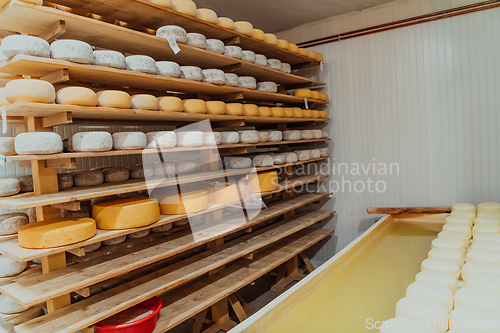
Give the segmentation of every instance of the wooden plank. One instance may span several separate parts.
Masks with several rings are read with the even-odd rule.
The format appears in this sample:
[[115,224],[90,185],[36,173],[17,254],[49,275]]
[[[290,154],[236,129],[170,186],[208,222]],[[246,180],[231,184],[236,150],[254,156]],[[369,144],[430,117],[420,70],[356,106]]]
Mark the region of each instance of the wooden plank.
[[427,214],[432,214],[451,213],[451,207],[378,207],[380,208],[374,207],[369,207],[366,209],[368,214]]
[[[64,159],[53,159],[45,160],[45,166],[48,168],[52,168],[57,169],[61,168],[68,169],[75,169],[76,167],[76,159],[72,158],[66,158]],[[43,160],[40,161],[43,162]]]
[[[139,251],[132,248],[119,253],[110,254],[105,258],[98,258],[57,270],[43,276],[29,277],[12,284],[0,287],[0,291],[16,300],[24,306],[32,306],[42,302],[103,281],[122,274],[167,258],[178,252],[177,246],[178,242],[167,241]],[[246,235],[227,243],[213,248],[205,252],[183,261],[183,270],[182,277],[177,277],[181,283],[214,269],[305,228],[330,216],[331,212],[319,211],[302,215],[293,220],[286,220],[261,229],[251,234]],[[206,260],[202,273],[197,272],[200,268],[198,261]],[[221,317],[217,317],[214,321],[221,319],[223,315],[223,305],[221,305]],[[213,264],[212,260],[216,260],[217,264]]]
[[60,20],[56,22],[51,26],[44,32],[38,35],[38,37],[43,39],[50,43],[66,32],[66,28],[65,21],[61,20]]
[[55,84],[62,83],[68,81],[69,81],[69,71],[66,69],[59,69],[51,73],[40,77],[40,80],[44,80],[49,82],[54,85]]

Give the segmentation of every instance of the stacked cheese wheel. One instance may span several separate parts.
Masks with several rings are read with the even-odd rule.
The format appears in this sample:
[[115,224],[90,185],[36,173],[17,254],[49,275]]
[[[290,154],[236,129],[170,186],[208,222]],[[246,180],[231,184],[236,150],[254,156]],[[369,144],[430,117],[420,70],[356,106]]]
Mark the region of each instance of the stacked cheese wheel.
[[320,92],[308,89],[295,89],[293,93],[294,96],[303,98],[319,100],[326,101],[328,100],[328,95],[325,93],[320,93]]
[[[430,321],[436,323],[430,332],[444,332],[449,328],[451,332],[455,330],[479,328],[486,332],[494,332],[491,328],[500,326],[500,204],[490,202],[480,204],[477,209],[473,204],[461,203],[453,205],[451,214],[445,218],[443,229],[432,242],[432,248],[428,254],[428,258],[422,262],[422,270],[416,277],[416,282],[408,286],[406,296],[399,301],[396,306],[396,317],[412,318],[421,322]],[[389,329],[381,329],[380,332],[395,332]]]

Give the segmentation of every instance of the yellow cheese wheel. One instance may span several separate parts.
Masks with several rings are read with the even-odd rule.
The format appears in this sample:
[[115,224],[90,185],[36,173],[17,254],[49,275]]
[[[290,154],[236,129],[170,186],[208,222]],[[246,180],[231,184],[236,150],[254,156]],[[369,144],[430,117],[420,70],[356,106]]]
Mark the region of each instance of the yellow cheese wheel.
[[271,109],[268,107],[259,107],[258,110],[258,115],[262,117],[271,117],[272,115]]
[[307,50],[303,48],[299,48],[298,51],[299,54],[305,56],[307,56]]
[[256,175],[250,173],[248,183],[253,191],[259,193],[277,190],[279,186],[278,176],[277,175],[277,171],[270,171],[266,172],[263,172]]
[[154,96],[149,94],[139,94],[131,96],[131,108],[135,109],[148,110],[156,111],[159,110],[159,103],[158,99]]
[[293,107],[294,113],[294,117],[296,118],[300,118],[304,117],[304,115],[303,110],[297,107],[295,107],[294,109]]
[[307,56],[310,58],[315,59],[316,57],[316,52],[315,52],[312,50],[307,50]]
[[312,118],[312,110],[306,109],[303,110],[304,118]]
[[328,94],[324,93],[320,93],[320,100],[327,101],[328,99]]
[[58,90],[56,97],[56,103],[60,104],[69,105],[92,106],[96,106],[98,103],[97,95],[94,91],[88,88],[82,87],[66,87]]
[[293,94],[295,95],[293,96],[304,98],[311,98],[312,96],[312,91],[308,89],[296,89]]
[[0,88],[0,107],[3,106],[10,104],[5,98],[4,91],[5,88]]
[[252,37],[260,40],[264,41],[265,37],[265,32],[260,29],[254,29],[253,32]]
[[322,118],[328,118],[328,112],[326,111],[319,111],[319,117]]
[[226,104],[226,114],[232,115],[236,115],[240,116],[244,114],[244,109],[242,104],[240,103],[230,103]]
[[274,45],[277,45],[277,40],[278,42],[276,35],[269,33],[265,33],[264,37],[264,41],[267,43]]
[[253,104],[245,104],[243,105],[244,111],[243,115],[248,116],[258,116],[259,114],[259,109],[257,105]]
[[252,24],[250,22],[244,21],[238,21],[234,23],[234,30],[237,32],[250,36],[254,35],[253,34],[254,29]]
[[315,59],[318,61],[323,61],[323,54],[316,52]]
[[22,102],[45,103],[54,103],[56,95],[55,90],[52,84],[44,80],[28,79],[12,80],[5,85],[4,94],[5,99],[10,103]]
[[208,199],[210,204],[226,205],[227,204],[236,202],[241,200],[240,199],[237,184],[231,184],[233,185],[228,185],[224,187],[216,187],[208,189]]
[[98,105],[102,107],[118,108],[129,109],[131,106],[131,98],[129,94],[123,91],[113,90],[105,90],[103,91],[99,91],[97,94],[98,101]]
[[319,118],[320,114],[319,116],[319,111],[315,110],[312,110],[311,113],[311,117],[314,118]]
[[282,107],[272,107],[271,110],[272,116],[275,117],[284,117],[284,111]]
[[294,116],[294,108],[283,108],[284,112],[284,117],[289,118],[293,118]]
[[217,25],[222,26],[220,27],[226,28],[232,30],[234,30],[235,26],[234,25],[234,21],[231,19],[227,17],[218,17],[217,20]]
[[187,99],[189,100],[184,100],[183,103],[184,111],[190,113],[202,114],[206,114],[207,112],[206,103],[204,100],[198,99]]
[[98,202],[93,204],[93,210],[92,214],[94,219],[96,220],[97,228],[102,229],[109,230],[134,228],[146,226],[156,222],[160,219],[160,212],[157,199],[139,196],[137,197],[124,198]]
[[289,43],[288,48],[289,51],[291,52],[298,53],[299,51],[299,47],[295,44]]
[[312,90],[314,91],[311,91],[311,98],[314,99],[319,100],[320,98],[320,92],[316,91]]
[[279,48],[288,49],[289,44],[288,41],[287,41],[283,39],[278,39],[276,44]]
[[160,210],[162,214],[171,215],[175,215],[191,213],[198,212],[207,209],[209,204],[207,192],[206,190],[201,190],[197,191],[182,193],[182,195],[176,194],[170,195],[165,197],[160,200]]
[[171,8],[172,6],[172,0],[148,0],[148,2],[155,4],[159,6]]
[[193,1],[189,0],[173,0],[172,4],[172,8],[176,11],[189,15],[194,16],[198,15],[197,14],[197,9],[196,5]]
[[20,246],[24,248],[35,249],[52,248],[72,244],[86,240],[92,237],[96,234],[96,221],[91,218],[79,218],[81,219],[52,221],[44,221],[32,223],[22,226],[18,231],[18,242]]
[[201,20],[212,23],[217,24],[218,22],[217,14],[212,10],[211,9],[203,8],[199,8],[201,9],[197,9],[196,17]]
[[183,102],[180,98],[173,96],[166,96],[164,97],[160,97],[158,98],[159,102],[159,106],[161,111],[172,112],[180,112],[184,111],[184,106]]
[[215,114],[222,115],[226,113],[226,105],[224,102],[220,101],[207,101],[206,104],[207,114]]

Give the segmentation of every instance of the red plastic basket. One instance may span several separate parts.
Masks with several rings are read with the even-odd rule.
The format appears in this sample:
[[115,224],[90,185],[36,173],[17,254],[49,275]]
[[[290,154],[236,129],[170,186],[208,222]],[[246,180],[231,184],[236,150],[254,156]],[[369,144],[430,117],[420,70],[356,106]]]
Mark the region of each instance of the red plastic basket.
[[138,308],[150,310],[154,312],[146,317],[136,321],[124,324],[114,325],[103,325],[102,321],[95,324],[94,326],[97,333],[152,333],[155,329],[160,311],[162,307],[162,302],[158,297],[154,297],[132,307],[133,308]]

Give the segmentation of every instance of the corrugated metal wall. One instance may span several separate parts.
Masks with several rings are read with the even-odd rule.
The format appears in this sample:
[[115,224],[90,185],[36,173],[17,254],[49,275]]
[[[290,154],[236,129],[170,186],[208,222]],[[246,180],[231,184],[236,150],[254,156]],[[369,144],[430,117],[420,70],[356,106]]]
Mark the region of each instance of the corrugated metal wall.
[[[325,55],[325,69],[317,76],[326,83],[331,102],[329,108],[331,115],[330,133],[333,140],[333,153],[336,163],[332,180],[344,185],[344,191],[336,194],[330,205],[337,211],[336,239],[329,242],[314,259],[321,261],[326,260],[364,231],[375,221],[376,217],[367,215],[365,209],[370,206],[431,206],[450,205],[456,202],[468,201],[476,204],[488,200],[500,201],[500,61],[500,8],[497,8],[324,45],[314,48]],[[368,178],[386,183],[385,193],[368,193]],[[392,175],[384,175],[383,164],[399,164],[399,174],[394,167]],[[359,191],[365,184],[365,190],[358,194],[354,188],[350,192],[346,181],[357,182]],[[299,34],[302,40],[315,38]],[[363,166],[370,170],[364,175]],[[361,175],[356,175],[356,164]],[[375,176],[372,168],[375,161]],[[329,227],[336,227],[332,221]]]

